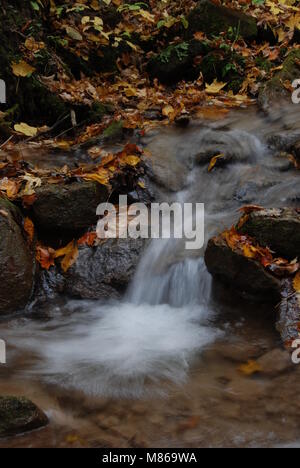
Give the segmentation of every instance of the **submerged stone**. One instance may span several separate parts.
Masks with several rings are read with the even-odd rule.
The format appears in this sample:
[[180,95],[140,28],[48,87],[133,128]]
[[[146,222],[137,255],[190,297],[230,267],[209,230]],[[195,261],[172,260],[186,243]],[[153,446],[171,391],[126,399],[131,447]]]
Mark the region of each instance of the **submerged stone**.
[[36,405],[26,398],[20,397],[7,396],[5,397],[0,397],[0,437],[4,437],[13,436],[45,426],[48,422],[48,418]]

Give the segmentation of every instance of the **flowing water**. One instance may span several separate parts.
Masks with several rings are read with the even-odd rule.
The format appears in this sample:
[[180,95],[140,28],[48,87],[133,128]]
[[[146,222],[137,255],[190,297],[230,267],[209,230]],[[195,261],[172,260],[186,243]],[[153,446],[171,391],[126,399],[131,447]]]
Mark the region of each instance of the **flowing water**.
[[[182,447],[223,446],[257,446],[296,445],[300,437],[298,381],[300,371],[296,367],[288,373],[247,377],[239,372],[239,365],[280,346],[280,339],[274,328],[275,312],[272,306],[241,302],[235,295],[212,283],[203,261],[203,250],[186,250],[184,239],[152,240],[143,256],[133,281],[122,302],[63,301],[49,304],[47,318],[18,317],[0,324],[0,336],[8,342],[8,365],[0,368],[0,394],[24,394],[41,406],[50,417],[50,424],[46,429],[0,442],[0,446]],[[294,141],[300,133],[299,109],[295,106],[273,114],[272,118],[258,115],[255,109],[231,113],[226,119],[214,122],[195,122],[187,129],[163,128],[150,132],[143,141],[144,146],[150,151],[155,173],[160,184],[159,195],[163,201],[196,202],[205,204],[205,240],[237,221],[239,207],[251,203],[274,207],[299,205],[299,174],[288,161],[267,145],[272,140],[278,145],[287,140]],[[235,154],[236,162],[208,173],[206,164],[198,164],[202,154],[216,151]]]

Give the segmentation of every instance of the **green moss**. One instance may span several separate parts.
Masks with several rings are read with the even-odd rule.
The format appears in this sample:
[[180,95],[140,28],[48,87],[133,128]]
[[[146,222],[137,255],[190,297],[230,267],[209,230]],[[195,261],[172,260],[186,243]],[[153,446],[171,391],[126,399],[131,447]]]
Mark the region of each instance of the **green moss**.
[[117,140],[123,137],[123,122],[121,121],[115,121],[105,129],[102,135],[102,137],[106,140]]

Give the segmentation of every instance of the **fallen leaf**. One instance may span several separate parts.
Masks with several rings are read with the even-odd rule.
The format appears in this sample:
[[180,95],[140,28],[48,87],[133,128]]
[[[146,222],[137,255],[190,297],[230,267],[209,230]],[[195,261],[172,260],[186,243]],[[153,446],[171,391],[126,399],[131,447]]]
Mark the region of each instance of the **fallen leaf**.
[[55,251],[54,249],[45,247],[41,245],[38,245],[36,249],[36,259],[42,267],[44,269],[49,270],[50,267],[55,265]]
[[31,219],[27,217],[26,217],[24,221],[24,229],[27,235],[28,241],[29,239],[30,244],[32,244],[34,237],[34,225]]
[[208,170],[208,172],[211,172],[212,170],[220,159],[224,159],[225,155],[223,153],[218,155],[217,155],[212,158],[209,165]]
[[33,137],[37,135],[38,131],[39,130],[35,127],[32,127],[28,125],[25,123],[19,123],[21,124],[16,124],[14,125],[14,129],[15,131],[24,135],[28,137]]
[[95,232],[88,232],[78,240],[78,245],[87,245],[91,247],[94,245],[95,241],[97,238],[97,233]]
[[68,245],[63,248],[59,249],[55,252],[55,258],[58,258],[63,257],[61,264],[62,270],[65,272],[75,263],[78,257],[78,246],[76,241],[71,241]]
[[30,65],[23,60],[18,63],[14,62],[11,64],[12,70],[14,75],[18,77],[27,77],[27,76],[32,74],[35,70],[35,68]]
[[262,367],[255,361],[254,360],[250,360],[245,364],[241,365],[238,369],[240,372],[247,376],[250,376],[254,374],[262,371]]
[[215,79],[212,84],[206,84],[206,92],[209,94],[218,94],[227,84],[228,83],[218,82],[217,79]]

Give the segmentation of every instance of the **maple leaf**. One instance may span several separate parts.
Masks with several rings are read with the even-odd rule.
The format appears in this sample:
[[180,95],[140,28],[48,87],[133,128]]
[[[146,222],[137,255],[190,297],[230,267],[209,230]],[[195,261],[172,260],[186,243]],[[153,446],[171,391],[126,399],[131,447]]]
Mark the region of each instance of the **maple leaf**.
[[206,92],[209,94],[218,94],[226,85],[227,87],[227,83],[219,82],[215,79],[212,84],[206,84]]
[[14,75],[18,77],[26,77],[32,74],[35,70],[35,68],[30,65],[23,60],[18,63],[14,62],[11,64],[12,70]]
[[67,272],[71,266],[75,263],[78,257],[79,252],[78,250],[78,246],[77,242],[73,240],[68,245],[63,248],[59,249],[55,252],[55,258],[58,258],[63,257],[61,261],[61,265],[63,272]]

